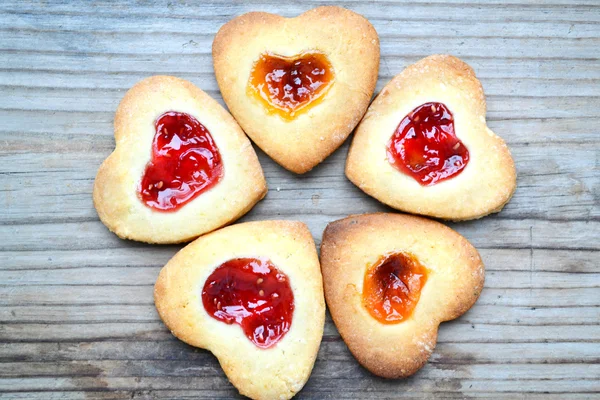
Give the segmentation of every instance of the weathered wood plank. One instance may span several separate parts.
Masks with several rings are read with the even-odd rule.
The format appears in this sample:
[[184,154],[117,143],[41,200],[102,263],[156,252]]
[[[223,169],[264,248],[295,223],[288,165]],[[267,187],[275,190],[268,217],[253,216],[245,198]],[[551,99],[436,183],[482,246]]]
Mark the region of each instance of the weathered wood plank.
[[[218,390],[224,384],[223,380],[213,380],[211,385],[207,384],[208,380],[199,380],[192,377],[127,377],[123,378],[103,377],[96,378],[82,377],[75,378],[30,378],[24,381],[17,378],[0,378],[0,390],[13,391],[17,384],[24,390],[42,390],[52,385],[57,390],[72,390],[108,388],[112,390],[138,390],[149,387],[153,390],[186,389]],[[544,379],[538,380],[525,380],[496,382],[492,380],[462,379],[457,389],[457,380],[452,379],[433,381],[428,379],[422,382],[418,376],[410,379],[411,384],[415,385],[422,391],[441,393],[454,391],[465,386],[472,392],[488,392],[492,390],[499,392],[536,392],[540,393],[555,392],[563,393],[567,390],[570,384],[576,384],[581,392],[596,393],[600,388],[600,384],[594,380],[587,380],[575,379],[570,383],[559,380],[549,381]],[[363,380],[351,379],[342,379],[341,384],[349,391],[362,392],[369,389],[372,383]],[[375,390],[381,395],[385,393],[391,394],[397,391],[399,385],[388,383]],[[318,387],[323,387],[330,378],[312,378],[312,383]]]
[[[141,251],[137,248],[126,247],[119,249],[99,249],[88,255],[85,260],[81,260],[81,254],[76,251],[63,251],[59,250],[43,251],[8,251],[0,252],[0,263],[4,270],[51,269],[93,267],[97,268],[112,267],[147,267],[152,268],[164,266],[167,262],[182,246],[147,246]],[[582,261],[583,272],[587,271],[588,261]],[[595,253],[590,253],[590,257]]]
[[[123,91],[149,75],[145,73],[122,73],[108,76],[104,73],[87,72],[83,74],[74,74],[70,71],[60,72],[34,71],[12,71],[8,74],[0,74],[0,86],[5,90],[21,90],[25,91],[50,89],[54,92],[58,90],[87,91],[105,90],[110,91]],[[597,96],[598,92],[594,86],[595,79],[549,79],[544,77],[515,79],[514,77],[503,77],[499,78],[483,78],[482,82],[486,94],[491,101],[502,101],[505,96],[547,97],[551,96],[590,97]],[[218,95],[213,73],[212,71],[205,73],[192,72],[192,73],[177,74],[178,77],[194,82],[200,87],[214,95]],[[391,70],[387,64],[386,70],[379,75],[382,86],[402,70]]]
[[[159,63],[155,62],[156,56],[107,54],[75,54],[3,51],[0,55],[0,71],[5,74],[22,71],[55,74],[68,73],[73,80],[78,81],[79,77],[89,75],[91,79],[101,81],[95,76],[104,76],[107,82],[117,80],[128,87],[135,82],[135,78],[156,74],[168,74],[194,77],[193,81],[200,84],[196,77],[202,75],[211,75],[213,71],[212,60],[210,54],[178,54],[167,57],[158,56]],[[572,60],[520,59],[515,63],[515,59],[504,57],[499,52],[485,57],[462,56],[475,70],[478,76],[485,84],[488,79],[508,79],[585,80],[600,79],[600,67],[596,60],[584,59]],[[420,57],[407,55],[389,56],[383,54],[379,73],[387,77],[397,74],[408,65],[417,61]],[[42,86],[46,84],[45,79],[27,83],[33,86]],[[385,83],[389,79],[380,79],[380,83]],[[61,86],[68,85],[71,83],[65,82]]]
[[[599,250],[597,239],[600,229],[600,222],[592,221],[507,220],[488,218],[482,221],[451,225],[466,237],[476,246],[486,248],[546,248]],[[117,249],[127,247],[142,249],[149,245],[121,240],[111,233],[98,221],[88,222],[35,224],[21,225],[8,225],[0,226],[0,235],[6,239],[0,245],[0,251],[12,251],[16,250],[37,251],[54,249],[59,250],[70,250]],[[343,217],[344,213],[327,216],[322,214],[287,214],[275,213],[268,216],[256,212],[248,215],[244,220],[268,219],[284,218],[302,220],[308,225],[319,244],[322,232],[328,221]]]
[[[4,324],[39,324],[43,325],[60,324],[83,324],[106,323],[129,321],[134,324],[152,324],[160,321],[153,304],[79,304],[66,305],[16,305],[12,304],[0,306],[0,321]],[[600,306],[586,306],[574,304],[566,307],[536,306],[522,306],[483,304],[477,303],[472,309],[453,324],[490,325],[551,326],[555,324],[568,325],[595,325],[600,319]],[[125,340],[129,334],[127,328],[121,327],[118,331],[114,331],[112,335],[122,335]],[[329,335],[336,335],[335,330],[329,325],[327,329]],[[327,324],[331,323],[328,317]]]
[[[75,376],[79,377],[90,376],[118,377],[143,376],[149,377],[172,376],[183,377],[187,376],[194,377],[211,375],[220,378],[222,373],[215,363],[201,364],[184,360],[178,361],[158,361],[148,360],[142,363],[118,360],[97,360],[67,362],[61,361],[53,363],[37,362],[15,362],[0,364],[0,373],[6,377],[46,377]],[[600,372],[600,367],[596,365],[572,364],[539,364],[507,365],[485,364],[463,365],[441,364],[431,363],[419,373],[419,377],[423,379],[470,378],[475,379],[488,379],[490,375],[495,375],[500,380],[514,380],[543,379],[551,375],[559,379],[595,379]],[[318,364],[314,372],[313,377],[323,378],[330,376],[334,378],[349,378],[349,374],[365,376],[358,364],[349,364],[325,361]],[[515,373],[515,367],[523,368],[523,373],[516,378]],[[328,367],[333,367],[330,372]]]
[[[218,15],[206,20],[199,15],[186,18],[186,24],[181,24],[181,18],[168,15],[161,15],[151,19],[132,15],[125,19],[119,16],[88,14],[58,13],[52,18],[38,10],[32,10],[27,12],[7,11],[0,18],[5,31],[17,30],[34,34],[45,32],[71,32],[80,34],[85,33],[114,35],[116,31],[120,35],[138,33],[148,34],[167,33],[173,37],[184,36],[213,36],[222,25],[229,19],[229,15]],[[575,39],[576,38],[595,38],[600,36],[600,29],[597,24],[586,22],[555,21],[551,22],[541,21],[514,21],[509,24],[499,20],[471,21],[459,20],[453,21],[451,32],[463,36],[481,36],[482,31],[486,31],[484,37],[550,37]],[[400,16],[394,19],[398,25],[391,26],[385,21],[374,20],[375,27],[380,31],[381,37],[395,33],[407,36],[448,37],[448,18],[432,19],[426,24],[414,18]],[[406,5],[400,6],[405,9]]]
[[[179,341],[136,342],[132,341],[86,341],[84,342],[62,343],[43,342],[29,343],[0,343],[0,361],[28,361],[111,360],[184,360],[195,361],[200,365],[214,359],[210,353],[193,348]],[[600,347],[595,343],[573,343],[558,342],[554,343],[442,343],[438,344],[430,360],[432,363],[445,364],[513,364],[534,363],[532,364],[595,363],[600,362]],[[342,341],[323,341],[318,357],[318,361],[356,362]]]
[[[65,342],[119,340],[144,341],[171,341],[176,340],[156,317],[156,322],[148,322],[138,323],[131,320],[129,316],[121,322],[108,322],[90,323],[86,321],[71,323],[52,324],[44,323],[3,323],[0,329],[0,342]],[[600,325],[562,325],[564,321],[555,321],[556,325],[528,325],[526,320],[522,324],[506,325],[460,323],[456,322],[443,324],[439,332],[438,343],[530,343],[579,342],[595,342],[600,341]],[[324,341],[342,340],[330,319],[326,325]]]
[[[155,308],[153,304],[137,305],[117,305],[106,304],[102,305],[63,305],[57,306],[53,305],[43,306],[23,306],[9,305],[0,307],[0,322],[4,323],[39,323],[44,324],[77,323],[79,322],[91,324],[96,323],[107,323],[117,321],[129,321],[134,324],[153,323],[160,321]],[[600,310],[591,309],[592,313],[587,316],[593,318],[596,312],[600,315]],[[121,332],[113,332],[117,334],[121,334]]]
[[[390,21],[392,16],[406,19],[428,21],[441,19],[450,22],[458,20],[483,21],[493,20],[524,21],[557,21],[590,22],[600,21],[600,17],[595,6],[571,4],[565,8],[564,3],[552,4],[534,4],[520,1],[516,4],[490,3],[479,1],[472,4],[463,0],[458,4],[429,2],[389,1],[381,2],[375,7],[356,0],[332,3],[350,8],[364,15],[369,19],[375,21],[379,20]],[[92,7],[82,8],[79,4],[57,3],[41,8],[39,2],[7,4],[2,9],[23,12],[78,15],[87,14],[107,16],[127,14],[129,18],[141,16],[150,17],[163,17],[167,15],[184,19],[212,19],[218,16],[227,15],[231,16],[250,11],[264,11],[276,13],[286,16],[294,16],[306,10],[327,3],[320,0],[311,0],[300,2],[290,2],[283,4],[275,0],[251,2],[233,2],[222,0],[208,3],[186,4],[155,2],[144,3],[124,2],[116,6],[111,2],[94,2]]]
[[[25,392],[25,391],[5,393],[0,393],[0,398],[7,400],[35,399],[54,400],[111,400],[134,399],[150,399],[139,391],[93,391],[87,390],[85,391],[57,391],[51,392],[45,391]],[[197,399],[210,398],[206,396],[206,391],[203,395],[197,391],[195,394]],[[188,391],[183,391],[184,394],[177,394],[178,398],[186,398],[181,396],[193,395]],[[165,394],[172,395],[167,391],[162,391]],[[137,392],[141,396],[136,396]]]
[[[600,42],[599,38],[588,38],[580,40],[562,37],[542,37],[532,36],[521,38],[507,38],[472,36],[448,37],[443,41],[433,40],[426,36],[407,36],[392,33],[388,35],[390,40],[380,42],[382,53],[387,56],[397,55],[424,56],[431,54],[445,53],[449,49],[460,49],[460,56],[476,56],[487,53],[492,48],[505,57],[562,59],[566,58],[583,59],[594,58],[593,52]],[[48,31],[43,33],[45,44],[43,52],[80,53],[93,53],[160,55],[179,54],[209,54],[212,43],[212,35],[192,35],[181,36],[168,33],[118,33],[119,40],[115,40],[114,35],[105,35],[101,33],[93,32],[79,34],[77,42],[72,40],[72,33],[61,31]],[[0,49],[11,51],[39,51],[39,36],[26,32],[16,31],[4,31],[0,37]],[[196,45],[187,46],[192,40]]]
[[[42,305],[113,304],[153,305],[153,286],[119,285],[66,285],[40,286],[29,285],[29,287],[11,286],[0,286],[0,306],[12,305],[16,306],[25,305]],[[477,305],[500,305],[522,307],[565,307],[596,306],[600,305],[599,289],[595,288],[580,288],[558,289],[537,288],[519,289],[503,289],[485,288],[482,293]]]
[[[10,251],[0,252],[0,263],[5,271],[31,270],[36,271],[63,269],[102,268],[161,268],[182,246],[147,246],[141,251],[137,248],[99,249],[87,255],[83,261],[79,252],[51,250],[47,251]],[[479,250],[488,273],[499,271],[517,271],[570,273],[577,274],[597,273],[598,253],[594,251],[578,251],[543,249],[495,249],[480,248]]]
[[[107,323],[129,321],[133,323],[152,323],[160,321],[152,304],[104,304],[100,305],[92,304],[73,304],[69,305],[22,306],[18,305],[0,306],[0,321],[7,323],[31,323],[46,324]],[[592,325],[600,319],[600,310],[598,306],[587,306],[555,307],[544,306],[532,307],[525,306],[519,307],[507,305],[481,305],[477,304],[470,312],[454,323],[477,325],[506,325],[549,326],[559,322],[565,325]],[[327,328],[330,335],[336,334],[332,328]],[[114,332],[119,335],[123,332]]]
[[[0,99],[0,109],[7,110],[38,111],[109,112],[113,113],[125,92],[125,89],[82,89],[72,90],[57,88],[30,88],[14,87],[2,89],[6,96]],[[538,96],[488,95],[488,115],[492,118],[502,118],[506,117],[515,118],[597,118],[597,111],[595,107],[600,96],[562,96],[553,91],[554,95]],[[206,85],[200,85],[207,93],[216,98],[221,97],[214,82],[209,89]],[[386,82],[380,82],[381,88]]]
[[[131,400],[170,400],[175,399],[186,400],[208,399],[212,400],[219,399],[242,399],[234,390],[156,390],[151,390],[121,391],[96,391],[92,390],[80,391],[61,391],[13,392],[0,394],[2,399],[17,400],[27,399],[62,400]],[[340,392],[322,392],[308,386],[294,398],[301,399],[312,398],[317,395],[319,399],[351,399],[360,398],[365,393],[352,391]],[[577,400],[590,400],[590,394],[571,391],[567,394],[563,393],[526,393],[527,400],[562,400],[566,399]],[[393,398],[412,399],[438,399],[443,393],[431,392],[413,392],[414,388],[403,387],[393,394]],[[507,399],[514,400],[516,393],[480,392],[473,392],[468,395],[470,399]],[[444,392],[443,397],[447,399],[464,399],[464,394],[460,392]]]
[[[153,286],[161,267],[128,267],[87,268],[49,269],[22,271],[24,270],[0,270],[0,287],[24,288],[30,286],[49,286],[62,285],[75,286],[98,285]],[[519,289],[528,288],[555,288],[559,289],[576,288],[600,288],[600,272],[594,273],[578,274],[554,272],[541,272],[531,269],[521,271],[487,271],[485,287],[490,289],[507,288]]]
[[[114,148],[113,129],[113,113],[96,113],[92,115],[87,113],[55,112],[42,111],[44,119],[37,122],[38,112],[6,111],[7,123],[0,127],[0,139],[4,143],[0,150],[0,155],[15,155],[21,153],[94,153],[108,154]],[[571,147],[578,145],[598,143],[597,124],[600,120],[596,118],[579,119],[575,118],[545,119],[536,118],[518,119],[509,117],[509,119],[488,119],[489,126],[505,139],[510,147],[538,144],[544,148],[561,144]],[[265,158],[265,169],[273,169]],[[19,131],[23,126],[27,126],[28,132]],[[90,170],[94,170],[94,166],[90,165]],[[38,142],[43,146],[35,146]],[[345,159],[345,149],[342,153]],[[16,137],[18,132],[21,137]]]
[[[15,400],[40,398],[46,400],[113,400],[117,399],[152,400],[177,399],[184,400],[211,399],[241,399],[239,395],[232,390],[217,390],[213,391],[197,390],[148,390],[126,391],[59,391],[49,392],[45,391],[31,392],[15,392],[0,394],[1,398]],[[317,395],[319,399],[351,399],[360,398],[364,393],[351,391],[343,392],[323,392],[307,387],[295,398],[300,399],[312,398]],[[527,400],[562,400],[566,399],[577,400],[589,400],[590,393],[577,393],[572,391],[567,394],[563,393],[526,393]],[[398,392],[393,394],[393,398],[412,399],[432,399],[439,398],[443,393],[429,392],[414,392],[409,388],[403,386]],[[470,399],[507,399],[514,400],[516,393],[480,392],[473,392],[468,395]],[[464,399],[464,394],[460,392],[453,393],[444,391],[443,397],[447,399]]]
[[[64,154],[83,152],[91,153],[96,152],[110,153],[114,147],[113,132],[113,114],[108,112],[96,113],[17,111],[9,111],[3,110],[3,114],[7,117],[0,129],[0,139],[4,145],[0,149],[0,154],[4,155],[22,153],[45,153],[60,152]],[[508,119],[488,119],[489,126],[504,138],[511,147],[517,145],[535,145],[551,143],[558,144],[581,144],[598,142],[598,132],[596,127],[600,125],[600,118],[565,118],[553,119],[536,118],[516,119],[507,115]],[[265,161],[262,168],[271,169],[269,162]],[[27,126],[28,132],[20,132],[23,126]],[[42,146],[34,146],[33,143],[42,143]]]
[[[93,181],[98,166],[111,150],[112,142],[107,141],[97,150],[88,142],[79,143],[76,151],[65,158],[59,143],[69,138],[63,136],[59,142],[48,140],[56,149],[58,153],[20,153],[0,154],[0,175],[4,184],[0,188],[0,203],[8,208],[0,216],[0,221],[13,224],[23,223],[92,221],[98,218],[91,201]],[[588,145],[547,144],[513,146],[511,150],[517,163],[518,179],[517,191],[511,201],[495,219],[529,218],[558,220],[573,219],[587,220],[600,218],[600,176],[598,168],[598,152]],[[330,216],[389,210],[384,206],[366,196],[346,179],[343,172],[348,142],[343,147],[308,175],[297,177],[285,171],[261,153],[260,157],[271,189],[268,195],[253,211],[252,215],[274,215],[287,216],[309,214],[322,214]],[[569,151],[573,162],[564,162],[563,151]],[[579,243],[579,247],[588,247],[588,244]],[[314,235],[319,237],[322,232],[316,231]],[[17,141],[11,138],[8,143]]]
[[[482,220],[450,225],[472,242],[475,246],[485,248],[503,248],[530,249],[543,248],[596,250],[600,249],[600,244],[597,240],[600,234],[600,221],[564,221],[522,220],[488,218]],[[99,221],[79,222],[70,223],[65,221],[45,224],[7,225],[0,226],[0,237],[6,238],[0,244],[0,251],[37,251],[54,249],[59,250],[72,250],[117,249],[127,247],[142,249],[149,245],[121,240],[107,230]],[[347,216],[347,210],[331,215],[312,213],[307,209],[305,213],[260,213],[260,206],[242,220],[276,219],[281,218],[293,220],[301,220],[307,224],[318,245],[327,222]],[[385,210],[374,206],[372,211]]]
[[[515,0],[497,1],[475,0],[436,0],[432,1],[428,0],[378,0],[377,2],[383,4],[394,4],[398,5],[405,4],[437,6],[457,5],[462,8],[469,7],[480,7],[486,5],[491,5],[496,7],[504,5],[516,5],[522,8],[527,7],[535,9],[540,9],[544,7],[551,8],[564,8],[569,5],[569,10],[582,8],[583,9],[592,10],[598,6],[594,0]],[[15,9],[20,10],[24,9],[23,5],[28,9],[37,9],[31,5],[40,6],[40,0],[26,0],[21,2],[17,0],[9,0],[3,3],[6,10]],[[57,5],[60,10],[73,12],[74,11],[89,11],[89,9],[71,5],[68,0],[60,0],[52,4],[53,8],[45,7],[46,10],[56,10]],[[168,3],[153,3],[149,2],[142,5],[149,9],[157,8],[172,11],[176,5]],[[122,11],[132,4],[138,5],[133,0],[129,0],[120,3],[118,7],[111,7],[111,10]],[[208,3],[219,7],[224,3],[229,6],[231,2],[227,0],[214,0]],[[114,5],[109,1],[103,0],[97,2],[97,6],[106,9],[108,5]],[[274,0],[258,0],[251,3],[254,5],[261,4],[272,4]],[[341,2],[333,0],[322,0],[318,3],[325,4],[333,3],[337,4]],[[343,0],[343,4],[361,3],[361,0]],[[317,2],[316,0],[310,0],[301,3],[310,4]],[[42,3],[43,7],[48,5]]]

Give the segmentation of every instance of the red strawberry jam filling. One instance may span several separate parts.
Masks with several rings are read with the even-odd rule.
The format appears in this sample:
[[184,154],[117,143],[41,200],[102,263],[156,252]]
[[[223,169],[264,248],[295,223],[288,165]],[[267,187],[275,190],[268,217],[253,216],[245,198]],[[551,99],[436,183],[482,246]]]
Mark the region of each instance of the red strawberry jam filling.
[[175,211],[218,183],[223,174],[223,163],[218,149],[210,133],[199,121],[189,114],[170,111],[161,115],[155,122],[156,133],[153,140],[151,161],[147,165],[139,186],[139,194],[143,202],[149,207],[159,211]]
[[267,53],[260,56],[253,66],[249,80],[248,91],[260,100],[269,111],[277,113],[288,120],[294,118],[300,110],[307,110],[309,105],[313,107],[325,93],[333,79],[333,69],[328,59],[324,54],[317,52],[307,52],[296,56],[286,57]]
[[363,288],[363,304],[371,315],[380,322],[384,324],[393,324],[401,322],[411,316],[420,298],[421,291],[427,280],[427,271],[412,254],[400,252],[383,256],[373,265],[367,269],[364,279]]
[[271,347],[281,340],[290,329],[294,308],[294,296],[287,276],[276,268],[269,260],[252,258],[236,258],[228,261],[216,268],[206,281],[202,293],[202,300],[205,309],[212,317],[228,324],[236,324],[240,325],[248,339],[260,348],[267,348]]
[[454,119],[452,113],[443,103],[431,102],[417,107],[402,120],[387,145],[387,157],[389,162],[400,171],[412,177],[424,186],[430,186],[460,174],[469,161],[469,152],[462,142],[455,136]]

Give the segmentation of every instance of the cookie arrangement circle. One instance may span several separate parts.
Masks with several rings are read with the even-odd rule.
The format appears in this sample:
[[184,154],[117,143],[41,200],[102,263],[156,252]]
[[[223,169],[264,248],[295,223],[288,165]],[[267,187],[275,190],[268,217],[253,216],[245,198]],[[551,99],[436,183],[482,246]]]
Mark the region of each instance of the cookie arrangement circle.
[[231,114],[194,84],[168,75],[148,77],[131,88],[118,106],[115,117],[115,150],[101,165],[94,184],[93,201],[102,222],[119,237],[151,243],[178,243],[194,240],[175,255],[160,272],[154,289],[155,305],[162,320],[176,337],[191,345],[209,350],[216,356],[229,380],[243,394],[254,399],[289,399],[302,389],[310,376],[323,334],[326,302],[339,333],[358,362],[374,374],[390,379],[410,376],[423,366],[434,350],[440,323],[457,318],[472,307],[484,286],[484,267],[478,252],[465,238],[441,223],[418,216],[389,213],[355,215],[329,223],[322,236],[320,260],[308,226],[296,221],[256,221],[227,226],[247,212],[268,193],[266,180],[249,138],[280,166],[299,174],[309,171],[326,158],[355,130],[344,170],[348,179],[367,194],[400,211],[451,220],[476,219],[500,210],[510,199],[516,187],[515,165],[504,141],[487,127],[485,99],[481,85],[470,66],[450,55],[435,55],[416,62],[391,80],[371,103],[379,68],[379,39],[373,26],[363,17],[342,7],[318,7],[292,19],[254,11],[227,22],[215,36],[212,51],[216,80]]

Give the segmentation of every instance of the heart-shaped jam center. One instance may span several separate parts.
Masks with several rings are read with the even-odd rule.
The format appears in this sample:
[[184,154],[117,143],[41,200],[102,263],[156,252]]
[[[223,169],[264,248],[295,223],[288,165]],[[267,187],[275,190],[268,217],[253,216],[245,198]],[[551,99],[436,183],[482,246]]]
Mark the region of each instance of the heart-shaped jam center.
[[323,53],[311,51],[292,57],[286,57],[267,53],[260,56],[253,66],[248,85],[248,91],[260,100],[270,112],[275,112],[287,119],[292,119],[301,111],[306,111],[320,100],[329,88],[334,76],[332,66],[328,59]]
[[276,344],[290,330],[294,308],[294,296],[287,276],[276,268],[268,259],[238,258],[227,261],[214,270],[205,283],[202,293],[202,299],[205,310],[214,318],[228,324],[236,323],[241,326],[246,336],[259,348],[268,348]]
[[190,201],[219,182],[223,174],[223,165],[219,151],[210,133],[199,121],[189,114],[171,111],[163,114],[155,121],[156,133],[154,137],[152,148],[152,159],[147,165],[140,184],[139,193],[142,200],[147,206],[160,211],[174,211]]
[[443,103],[431,102],[417,107],[402,120],[387,144],[387,159],[396,168],[412,177],[424,186],[429,186],[457,175],[464,169],[469,160],[469,152],[462,142],[455,135],[453,115]]
[[363,285],[363,304],[371,315],[380,322],[386,324],[393,324],[398,323],[410,317],[420,298],[421,291],[427,280],[427,271],[412,254],[400,252],[383,256],[373,265],[367,268]]

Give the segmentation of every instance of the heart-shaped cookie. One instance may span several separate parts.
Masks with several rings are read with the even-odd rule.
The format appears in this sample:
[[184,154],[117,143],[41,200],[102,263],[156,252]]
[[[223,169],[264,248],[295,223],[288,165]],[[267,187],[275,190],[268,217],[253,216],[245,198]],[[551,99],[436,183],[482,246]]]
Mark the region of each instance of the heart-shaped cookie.
[[483,90],[472,69],[462,61],[452,56],[436,55],[426,58],[408,67],[385,86],[370,107],[357,129],[347,158],[346,175],[360,189],[384,203],[399,210],[453,220],[463,220],[479,218],[493,212],[499,212],[510,199],[516,187],[516,175],[514,163],[505,142],[487,127],[485,118],[486,106]]
[[213,54],[215,74],[225,102],[236,119],[253,141],[272,158],[285,168],[296,173],[306,173],[340,146],[361,119],[370,101],[377,80],[379,61],[379,41],[376,31],[364,17],[340,7],[327,6],[313,9],[295,18],[286,18],[269,13],[253,12],[235,18],[221,28],[214,39]]
[[217,357],[227,376],[240,393],[254,399],[289,399],[304,386],[312,370],[323,334],[325,311],[322,282],[315,245],[309,230],[303,223],[290,221],[263,221],[233,225],[200,237],[176,254],[161,271],[155,286],[155,303],[161,318],[176,337],[191,345],[209,350]]
[[376,375],[388,378],[406,377],[414,373],[425,364],[436,344],[438,327],[441,322],[455,319],[467,311],[478,298],[484,284],[484,267],[477,251],[467,240],[451,229],[437,222],[410,215],[379,213],[352,216],[330,223],[324,232],[321,249],[321,265],[327,304],[338,331],[354,356],[366,368]]
[[94,204],[103,223],[120,237],[152,243],[175,243],[189,240],[227,224],[243,215],[267,193],[266,183],[259,163],[251,144],[231,115],[213,99],[191,83],[174,77],[154,76],[143,80],[129,90],[119,105],[115,117],[115,131],[116,149],[101,165],[94,184]]

